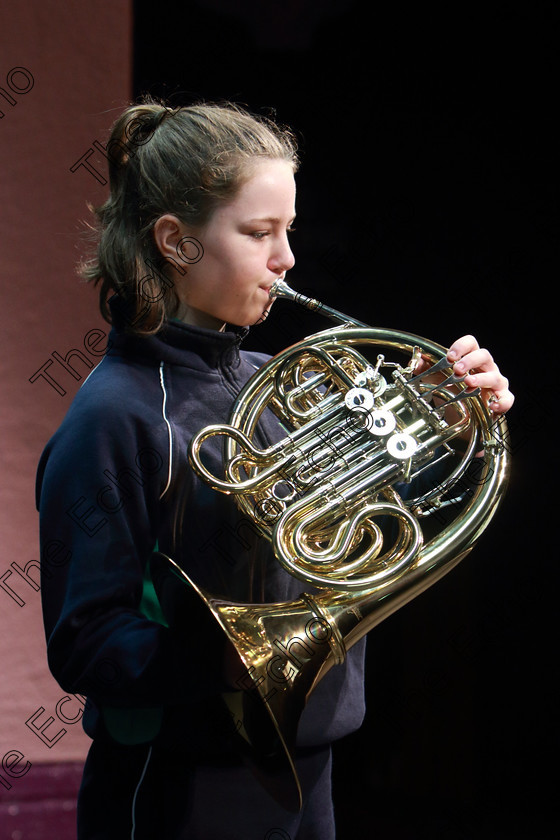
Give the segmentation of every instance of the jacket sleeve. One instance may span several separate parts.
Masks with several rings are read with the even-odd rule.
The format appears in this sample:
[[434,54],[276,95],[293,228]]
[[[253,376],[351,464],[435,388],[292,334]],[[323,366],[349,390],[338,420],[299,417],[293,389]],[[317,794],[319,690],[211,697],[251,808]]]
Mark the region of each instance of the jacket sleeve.
[[65,691],[89,696],[98,704],[120,708],[139,708],[196,701],[217,690],[219,682],[206,669],[204,651],[192,640],[177,638],[168,627],[145,616],[140,606],[152,550],[156,548],[161,494],[168,478],[168,432],[160,417],[134,419],[134,414],[117,399],[99,401],[94,405],[87,399],[75,402],[62,425],[47,446],[39,464],[37,480],[37,503],[39,508],[42,567],[42,596],[49,668]]

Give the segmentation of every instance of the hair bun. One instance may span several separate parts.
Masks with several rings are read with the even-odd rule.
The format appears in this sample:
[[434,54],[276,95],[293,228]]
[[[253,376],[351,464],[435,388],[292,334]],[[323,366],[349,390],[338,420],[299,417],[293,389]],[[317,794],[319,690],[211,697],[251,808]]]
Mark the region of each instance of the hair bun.
[[128,118],[123,127],[123,135],[122,139],[127,146],[140,146],[146,144],[152,137],[154,133],[159,126],[173,111],[163,106],[153,105],[151,106],[139,106],[135,108],[131,108],[128,114]]

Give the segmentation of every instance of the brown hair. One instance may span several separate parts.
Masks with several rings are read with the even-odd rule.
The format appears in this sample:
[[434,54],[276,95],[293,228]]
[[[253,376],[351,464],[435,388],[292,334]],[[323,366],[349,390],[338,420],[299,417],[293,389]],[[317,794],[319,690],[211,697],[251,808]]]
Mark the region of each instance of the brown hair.
[[[167,213],[175,215],[186,224],[197,227],[206,223],[219,203],[231,199],[250,176],[252,166],[257,158],[284,159],[297,169],[296,144],[292,133],[267,118],[253,115],[235,104],[199,104],[186,107],[173,108],[146,98],[141,103],[129,106],[113,125],[107,147],[111,196],[99,208],[90,207],[97,219],[96,235],[97,247],[95,257],[81,264],[80,275],[100,286],[100,309],[104,318],[111,323],[108,298],[112,292],[117,292],[127,312],[128,329],[138,334],[157,333],[165,318],[173,315],[178,303],[172,282],[165,275],[165,262],[154,240],[153,227],[158,218]],[[178,256],[182,262],[197,261],[203,254],[193,239],[192,258],[187,256],[185,247]],[[179,272],[184,275],[186,270],[176,263]]]

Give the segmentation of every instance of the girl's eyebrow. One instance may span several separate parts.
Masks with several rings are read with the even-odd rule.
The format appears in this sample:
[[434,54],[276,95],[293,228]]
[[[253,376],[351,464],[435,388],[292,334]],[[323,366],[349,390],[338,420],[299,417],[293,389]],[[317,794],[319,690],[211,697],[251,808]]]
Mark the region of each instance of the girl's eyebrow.
[[[281,220],[276,217],[267,217],[265,218],[256,218],[248,220],[250,224],[251,223],[262,222],[266,222],[274,224],[280,224]],[[288,224],[290,224],[295,220],[296,216],[295,215],[289,220]]]

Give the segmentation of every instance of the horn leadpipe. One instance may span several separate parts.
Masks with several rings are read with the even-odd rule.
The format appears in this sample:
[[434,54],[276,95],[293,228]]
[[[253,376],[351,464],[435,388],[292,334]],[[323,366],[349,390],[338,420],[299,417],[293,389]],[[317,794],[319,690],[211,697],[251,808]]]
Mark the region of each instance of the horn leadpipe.
[[352,325],[358,327],[368,328],[369,325],[351,317],[313,298],[308,297],[295,291],[284,280],[278,279],[272,286],[269,293],[270,299],[279,298],[283,298],[291,300],[301,305],[310,310],[318,313],[338,322],[342,325]]

